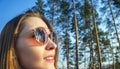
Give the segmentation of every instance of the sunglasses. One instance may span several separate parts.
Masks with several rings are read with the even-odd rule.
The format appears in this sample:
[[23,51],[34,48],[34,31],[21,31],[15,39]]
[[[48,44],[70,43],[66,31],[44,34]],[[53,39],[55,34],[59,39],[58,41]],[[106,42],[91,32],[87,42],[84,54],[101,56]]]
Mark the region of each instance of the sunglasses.
[[34,31],[34,36],[37,42],[41,43],[39,44],[44,44],[48,42],[48,38],[50,38],[53,42],[57,44],[56,40],[57,42],[57,37],[55,33],[53,31],[52,33],[48,35],[46,31],[43,27],[38,27],[40,28],[36,28]]

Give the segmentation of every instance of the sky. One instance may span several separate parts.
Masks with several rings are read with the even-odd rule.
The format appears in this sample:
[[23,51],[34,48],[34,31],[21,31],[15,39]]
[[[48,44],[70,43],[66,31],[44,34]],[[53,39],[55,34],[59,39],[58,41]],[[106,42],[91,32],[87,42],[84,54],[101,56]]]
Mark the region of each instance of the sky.
[[1,31],[7,22],[16,16],[20,14],[25,12],[27,10],[36,5],[35,2],[37,2],[37,0],[0,0],[0,33]]

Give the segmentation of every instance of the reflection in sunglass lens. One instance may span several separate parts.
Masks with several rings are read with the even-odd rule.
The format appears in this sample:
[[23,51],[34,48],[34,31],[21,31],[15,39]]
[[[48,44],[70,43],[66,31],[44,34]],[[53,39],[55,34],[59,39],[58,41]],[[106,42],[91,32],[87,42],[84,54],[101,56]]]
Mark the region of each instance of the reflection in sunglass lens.
[[34,33],[35,35],[36,40],[40,43],[46,43],[48,40],[48,36],[45,30],[43,29],[45,28],[37,28]]
[[[48,40],[48,35],[45,29],[40,27],[41,28],[37,28],[34,32],[35,37],[38,42],[42,44],[46,43]],[[55,33],[53,33],[55,32],[51,33],[50,37],[53,42],[57,43],[57,37]]]

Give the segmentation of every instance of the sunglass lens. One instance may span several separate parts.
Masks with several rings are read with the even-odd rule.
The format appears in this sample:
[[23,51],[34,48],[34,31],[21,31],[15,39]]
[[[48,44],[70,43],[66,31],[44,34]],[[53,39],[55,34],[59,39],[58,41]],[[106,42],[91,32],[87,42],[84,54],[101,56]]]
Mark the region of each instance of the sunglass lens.
[[35,36],[37,41],[40,43],[46,43],[48,39],[48,37],[46,31],[42,28],[37,28],[35,32]]

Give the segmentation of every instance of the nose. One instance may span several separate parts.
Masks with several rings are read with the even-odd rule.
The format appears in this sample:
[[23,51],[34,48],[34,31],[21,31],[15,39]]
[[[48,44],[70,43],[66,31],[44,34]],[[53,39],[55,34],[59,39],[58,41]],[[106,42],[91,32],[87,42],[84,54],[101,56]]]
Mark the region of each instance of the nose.
[[53,50],[57,48],[57,46],[50,38],[45,49],[48,50]]

